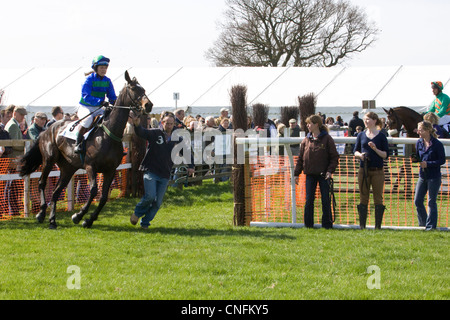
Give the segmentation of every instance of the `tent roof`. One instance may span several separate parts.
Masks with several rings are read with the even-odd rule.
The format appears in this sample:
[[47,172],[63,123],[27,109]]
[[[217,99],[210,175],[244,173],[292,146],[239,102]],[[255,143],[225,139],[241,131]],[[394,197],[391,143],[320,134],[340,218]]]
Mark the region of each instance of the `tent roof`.
[[[177,107],[216,108],[230,106],[230,89],[235,85],[245,85],[247,89],[247,104],[262,103],[272,107],[297,106],[298,97],[312,92],[318,95],[317,107],[344,107],[361,108],[363,100],[377,100],[377,107],[392,107],[401,105],[411,107],[426,107],[432,102],[433,98],[430,88],[431,81],[442,81],[446,86],[450,80],[450,65],[438,66],[340,67],[326,68],[306,68],[296,67],[274,68],[257,67],[163,68],[128,68],[131,77],[136,77],[146,90],[155,107],[175,109],[174,92],[180,93]],[[76,107],[80,98],[81,86],[84,80],[85,67],[63,68],[0,69],[0,89],[4,91],[1,105],[15,104],[29,107],[50,107],[58,105],[65,107]],[[110,68],[107,75],[112,79],[117,94],[125,84],[124,75],[126,68]]]

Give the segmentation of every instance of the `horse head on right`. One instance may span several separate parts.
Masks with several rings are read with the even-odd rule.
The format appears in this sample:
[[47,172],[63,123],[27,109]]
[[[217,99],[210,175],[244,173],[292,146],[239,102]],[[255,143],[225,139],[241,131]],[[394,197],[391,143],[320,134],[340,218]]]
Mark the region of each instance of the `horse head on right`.
[[152,110],[153,104],[150,100],[146,94],[145,90],[139,83],[135,77],[132,80],[127,70],[125,73],[125,79],[127,82],[127,93],[128,91],[127,98],[130,100],[127,102],[135,111],[142,112],[145,114],[149,114]]

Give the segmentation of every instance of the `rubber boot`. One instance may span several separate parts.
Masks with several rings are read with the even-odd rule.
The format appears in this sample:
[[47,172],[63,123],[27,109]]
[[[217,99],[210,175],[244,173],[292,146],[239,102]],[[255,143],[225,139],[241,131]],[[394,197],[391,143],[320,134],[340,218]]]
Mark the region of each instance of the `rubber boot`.
[[381,229],[381,227],[383,219],[384,212],[386,208],[385,206],[381,204],[382,205],[375,205],[375,229]]
[[364,229],[366,228],[366,224],[368,212],[368,205],[363,204],[359,204],[357,207],[359,215],[360,229]]

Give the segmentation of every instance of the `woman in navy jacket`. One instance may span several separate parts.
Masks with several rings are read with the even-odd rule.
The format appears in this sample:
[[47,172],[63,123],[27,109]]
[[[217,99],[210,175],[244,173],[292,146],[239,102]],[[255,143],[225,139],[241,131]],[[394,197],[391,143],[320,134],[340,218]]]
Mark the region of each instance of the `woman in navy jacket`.
[[[436,199],[441,185],[441,174],[440,167],[446,162],[445,155],[445,151],[442,143],[437,138],[435,130],[430,122],[425,121],[418,123],[418,133],[420,138],[416,144],[416,158],[420,165],[419,179],[416,186],[414,202],[416,207],[419,222],[419,226],[425,226],[427,230],[431,230],[436,229],[438,216]],[[429,214],[428,216],[424,203],[424,198],[428,192],[428,200]]]

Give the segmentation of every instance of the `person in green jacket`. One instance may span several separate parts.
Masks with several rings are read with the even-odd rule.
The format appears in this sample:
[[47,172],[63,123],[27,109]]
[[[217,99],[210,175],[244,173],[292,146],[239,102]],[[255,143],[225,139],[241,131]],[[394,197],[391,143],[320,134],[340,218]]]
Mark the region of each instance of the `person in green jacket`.
[[439,118],[439,126],[443,126],[450,123],[450,97],[442,92],[444,87],[442,82],[438,81],[431,83],[433,93],[436,97],[430,107],[428,111],[436,114]]

